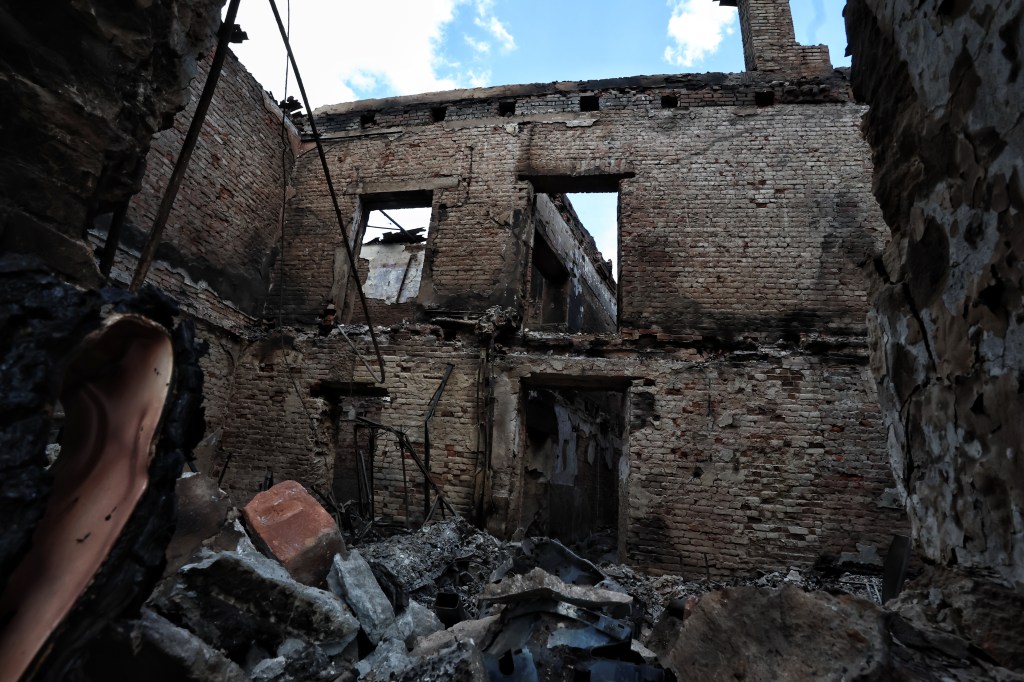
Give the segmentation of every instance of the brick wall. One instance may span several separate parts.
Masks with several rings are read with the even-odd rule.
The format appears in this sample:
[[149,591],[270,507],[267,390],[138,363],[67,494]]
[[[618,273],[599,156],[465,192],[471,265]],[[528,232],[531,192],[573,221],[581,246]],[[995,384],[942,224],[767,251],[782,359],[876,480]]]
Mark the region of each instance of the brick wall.
[[523,519],[525,486],[520,418],[516,408],[526,378],[541,377],[613,386],[627,378],[631,408],[620,495],[620,547],[629,561],[652,570],[703,576],[706,556],[713,575],[736,575],[757,569],[809,564],[823,554],[857,553],[857,544],[871,545],[883,552],[893,533],[907,532],[905,513],[894,497],[894,482],[885,455],[885,435],[863,349],[841,360],[797,351],[710,355],[694,352],[689,359],[620,349],[601,358],[565,354],[513,356],[497,361],[495,443],[507,443],[491,455],[496,467],[509,475],[495,474],[490,494],[499,512],[488,521],[491,530],[509,534],[530,519]]
[[[209,465],[241,503],[257,491],[267,472],[346,497],[355,493],[353,418],[359,411],[407,434],[418,454],[423,452],[423,416],[448,363],[455,365],[431,426],[431,476],[459,512],[484,521],[493,532],[509,536],[530,521],[522,409],[522,386],[553,381],[616,392],[631,408],[615,480],[585,475],[583,482],[620,505],[614,512],[622,556],[652,570],[703,574],[705,560],[717,576],[810,563],[823,553],[855,552],[857,543],[883,548],[906,524],[903,512],[890,506],[892,484],[873,386],[866,378],[864,265],[882,248],[885,230],[871,194],[869,156],[858,127],[865,108],[852,103],[843,72],[812,74],[791,64],[774,73],[687,75],[517,86],[359,102],[324,109],[320,118],[346,231],[358,232],[370,207],[415,195],[433,209],[418,295],[399,305],[371,302],[388,376],[379,386],[366,328],[344,327],[359,356],[337,329],[323,336],[313,326],[325,303],[336,302],[343,322],[359,323],[342,239],[316,154],[298,152],[290,175],[281,164],[280,123],[251,90],[245,137],[213,127],[181,218],[152,277],[164,288],[181,296],[216,347],[207,361],[211,420],[223,426],[206,446]],[[518,323],[527,309],[531,250],[540,220],[537,199],[549,193],[617,189],[619,193],[619,330],[607,315],[597,336],[529,332]],[[398,524],[423,518],[422,477],[413,463],[382,430],[373,464],[376,514]],[[286,208],[282,253],[274,257],[284,178],[296,189]],[[267,335],[255,326],[260,317],[289,324]],[[115,270],[122,279],[133,264],[129,242]],[[252,286],[250,298],[238,297],[226,282]],[[235,191],[232,177],[246,167],[242,185],[254,192]],[[587,277],[593,293],[602,277],[593,267]],[[237,136],[247,146],[222,157]],[[579,262],[595,267],[585,243]],[[356,272],[365,282],[368,261],[361,260]]]
[[[287,177],[290,173],[297,142],[295,130],[289,121],[283,128],[279,109],[233,54],[228,54],[198,142],[166,226],[156,260],[181,271],[193,282],[203,282],[219,299],[250,317],[262,316],[272,266],[279,250],[280,216]],[[173,127],[154,136],[141,191],[131,200],[123,254],[131,261],[152,225],[206,79],[209,62],[201,62],[198,75],[190,82],[190,105],[176,116]],[[168,278],[159,282],[163,289],[185,301],[195,293]]]
[[[458,118],[464,102],[452,93],[444,122],[423,122],[412,113],[429,114],[431,102],[415,97],[334,107],[321,116],[324,129],[339,136],[327,143],[336,183],[342,190],[343,215],[355,215],[359,193],[391,187],[443,187],[432,190],[436,221],[428,240],[424,277],[417,303],[429,310],[481,311],[494,305],[510,306],[522,313],[532,224],[530,184],[563,177],[566,183],[609,182],[620,189],[620,321],[623,327],[722,337],[778,338],[807,329],[837,333],[862,333],[866,298],[862,266],[884,241],[884,226],[870,190],[868,153],[857,127],[865,109],[845,101],[845,81],[837,77],[777,82],[745,74],[704,81],[688,92],[666,77],[659,88],[644,84],[599,89],[599,111],[579,112],[580,89],[574,93],[505,89],[472,102],[476,108],[514,98],[517,112],[510,117]],[[310,317],[329,298],[338,272],[331,254],[340,242],[314,157],[300,157],[294,178],[298,194],[289,206],[285,278],[294,278],[285,311],[300,320]],[[761,90],[779,94],[773,106],[749,106]],[[357,129],[360,111],[375,110],[375,127]],[[663,106],[662,96],[677,95],[676,107]]]

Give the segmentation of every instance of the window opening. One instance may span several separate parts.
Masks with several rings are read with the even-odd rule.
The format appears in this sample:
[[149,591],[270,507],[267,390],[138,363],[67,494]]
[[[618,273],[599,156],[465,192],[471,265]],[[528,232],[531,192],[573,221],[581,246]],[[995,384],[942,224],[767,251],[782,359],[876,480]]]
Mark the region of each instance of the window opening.
[[584,95],[580,97],[580,111],[584,112],[599,111],[599,96],[595,95]]
[[503,102],[499,102],[498,107],[499,115],[506,116],[510,116],[515,114],[516,110],[516,101],[505,101]]
[[417,193],[413,196],[401,196],[383,201],[365,200],[363,236],[359,257],[360,277],[366,297],[390,305],[414,301],[418,295],[425,262],[426,245],[432,215],[430,194]]
[[[614,331],[617,327],[617,308],[618,288],[615,279],[618,233],[618,192],[559,192],[560,178],[548,177],[534,181],[535,188],[546,190],[535,194],[534,226],[535,230],[530,272],[529,301],[526,320],[528,328],[573,333],[598,333]],[[593,185],[596,190],[617,186],[617,180],[611,183]],[[564,186],[574,189],[589,189],[571,184],[571,179]]]
[[431,117],[433,122],[441,122],[445,120],[447,112],[447,108],[448,107],[444,106],[431,107]]
[[678,108],[678,97],[675,95],[665,95],[661,97],[661,108]]

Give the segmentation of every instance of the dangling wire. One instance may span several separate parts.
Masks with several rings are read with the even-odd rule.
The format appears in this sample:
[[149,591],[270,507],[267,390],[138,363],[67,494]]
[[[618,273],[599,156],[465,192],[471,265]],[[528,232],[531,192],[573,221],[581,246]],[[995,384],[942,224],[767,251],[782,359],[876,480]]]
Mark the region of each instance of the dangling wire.
[[326,182],[349,263],[349,273],[354,281],[376,355],[381,378],[373,377],[377,383],[383,383],[385,378],[384,361],[372,322],[366,297],[359,279],[352,245],[350,244],[349,235],[344,223],[323,145],[318,131],[308,97],[291,47],[288,33],[279,13],[275,0],[269,0],[273,12],[286,48],[287,52],[306,111],[312,137],[317,149]]

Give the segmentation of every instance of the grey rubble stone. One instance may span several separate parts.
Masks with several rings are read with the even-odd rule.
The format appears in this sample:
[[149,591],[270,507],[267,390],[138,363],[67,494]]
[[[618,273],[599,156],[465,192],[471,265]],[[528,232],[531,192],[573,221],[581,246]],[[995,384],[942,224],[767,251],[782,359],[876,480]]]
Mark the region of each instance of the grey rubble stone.
[[278,564],[258,554],[223,552],[213,554],[206,552],[200,561],[184,566],[178,574],[178,583],[154,600],[153,607],[171,621],[191,631],[207,642],[224,649],[233,660],[244,661],[248,651],[257,646],[266,651],[276,651],[289,637],[313,645],[329,656],[338,655],[355,638],[360,625],[346,606],[331,593],[297,583]]
[[404,642],[397,640],[387,640],[379,644],[371,654],[355,665],[359,675],[359,679],[369,678],[375,680],[385,680],[392,679],[397,672],[408,669],[415,662],[408,655]]
[[416,646],[417,641],[434,633],[444,629],[444,625],[432,610],[415,601],[411,601],[406,609],[398,615],[383,637],[385,639],[398,639],[404,641],[407,647],[411,650]]
[[459,640],[427,657],[415,659],[413,665],[395,675],[396,682],[487,682],[489,678],[486,669],[482,652],[472,642]]
[[502,603],[516,602],[539,597],[554,599],[585,608],[597,608],[607,611],[611,616],[621,617],[629,615],[634,601],[630,595],[601,588],[568,584],[538,567],[523,575],[514,575],[504,578],[501,582],[488,585],[480,595],[480,601]]
[[482,653],[473,641],[459,637],[444,640],[442,645],[420,653],[407,654],[401,641],[389,640],[381,644],[373,654],[356,665],[361,679],[375,681],[388,680],[392,682],[487,682],[488,678]]
[[335,555],[327,579],[328,586],[333,593],[345,601],[355,614],[362,628],[372,643],[377,644],[395,620],[394,609],[377,582],[369,566],[357,550],[351,550],[347,556]]
[[135,642],[136,657],[149,661],[145,665],[158,666],[164,670],[173,669],[176,677],[183,682],[246,682],[249,678],[238,665],[188,631],[175,625],[161,616],[148,609],[143,609],[141,616],[133,625],[132,638]]

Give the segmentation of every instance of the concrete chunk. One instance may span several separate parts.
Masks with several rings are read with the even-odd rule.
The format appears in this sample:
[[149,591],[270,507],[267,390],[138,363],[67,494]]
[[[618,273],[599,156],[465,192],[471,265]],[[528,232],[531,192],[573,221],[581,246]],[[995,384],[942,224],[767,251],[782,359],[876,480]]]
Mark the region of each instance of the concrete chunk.
[[327,580],[330,590],[348,604],[358,619],[363,630],[374,644],[379,643],[385,633],[395,620],[394,609],[374,577],[369,566],[357,550],[352,550],[347,556],[335,555]]
[[410,601],[406,609],[399,614],[384,636],[384,639],[399,639],[404,641],[407,647],[411,650],[416,646],[418,640],[444,629],[444,625],[432,610],[415,601]]

